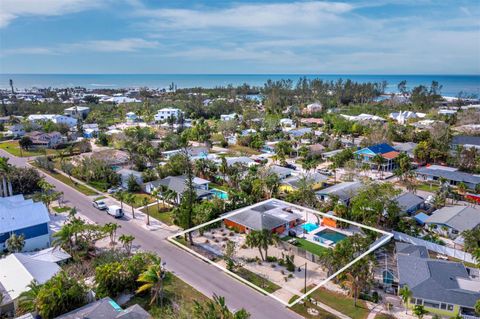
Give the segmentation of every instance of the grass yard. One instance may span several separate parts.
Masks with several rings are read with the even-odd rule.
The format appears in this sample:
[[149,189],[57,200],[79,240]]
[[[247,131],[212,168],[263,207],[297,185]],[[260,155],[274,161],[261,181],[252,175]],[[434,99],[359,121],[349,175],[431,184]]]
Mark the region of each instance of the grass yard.
[[[159,208],[158,205],[153,205],[148,207],[148,209],[150,216],[168,225],[172,225],[174,224],[173,219],[173,215],[171,211],[172,208],[168,206],[163,206],[161,202]],[[140,210],[143,212],[146,213],[146,208],[144,208]]]
[[89,196],[98,195],[98,192],[96,192],[89,188],[81,184],[75,182],[66,176],[62,174],[57,172],[53,172],[42,169],[34,165],[36,168],[56,179],[64,183],[65,184],[74,188],[85,195]]
[[375,315],[375,319],[395,319],[395,316],[388,314],[382,313]]
[[267,279],[260,276],[242,267],[238,267],[234,272],[236,274],[253,284],[265,290],[270,293],[274,292],[280,289],[281,287],[272,282]]
[[[22,150],[19,146],[18,141],[7,141],[9,142],[4,142],[0,143],[0,149],[4,150],[13,155],[19,157],[23,157],[38,156],[45,155],[45,154],[44,150]],[[51,149],[46,149],[47,155],[54,154],[55,154],[55,151]]]
[[[164,292],[165,297],[163,310],[160,306],[160,304],[150,306],[150,293],[138,294],[125,305],[121,305],[125,307],[125,308],[138,303],[141,306],[151,314],[153,318],[164,318],[167,314],[171,314],[172,308],[176,310],[177,306],[181,306],[182,309],[191,313],[195,301],[201,303],[209,299],[197,290],[169,272],[165,281]],[[172,316],[168,318],[174,318]]]
[[70,211],[71,208],[69,207],[65,207],[67,206],[62,207],[56,206],[57,207],[52,207],[53,210],[57,213],[64,213]]
[[417,188],[419,190],[430,192],[435,192],[439,190],[440,188],[440,186],[435,183],[434,183],[431,185],[427,183],[421,183],[423,184],[419,184]]
[[[302,248],[307,251],[319,256],[325,251],[329,249],[317,244],[311,242],[305,239],[300,238],[296,238],[294,239],[298,242],[295,246]],[[289,236],[286,236],[281,239],[284,241],[289,241],[287,240],[294,238]]]
[[353,319],[366,319],[370,311],[363,300],[357,300],[357,306],[355,307],[353,298],[327,290],[323,288],[320,288],[312,293],[309,297],[321,302],[350,317]]
[[[134,203],[132,204],[128,203],[129,205],[133,205],[136,208],[144,206],[143,201],[144,197],[145,198],[147,199],[149,204],[152,203],[154,203],[156,201],[154,197],[148,194],[142,193],[132,193],[135,197]],[[117,194],[118,193],[116,193],[112,195],[112,196],[118,199]]]
[[[296,304],[292,307],[290,309],[304,317],[304,318],[311,319],[317,318],[322,319],[332,319],[337,318],[337,317],[330,313],[318,307],[307,301],[305,304]],[[318,316],[313,316],[311,315],[307,312],[308,308],[313,308],[320,312],[319,313]]]
[[258,151],[249,147],[243,146],[241,146],[236,144],[234,145],[230,145],[228,146],[228,150],[232,152],[236,152],[241,154],[254,155],[258,155],[262,153]]

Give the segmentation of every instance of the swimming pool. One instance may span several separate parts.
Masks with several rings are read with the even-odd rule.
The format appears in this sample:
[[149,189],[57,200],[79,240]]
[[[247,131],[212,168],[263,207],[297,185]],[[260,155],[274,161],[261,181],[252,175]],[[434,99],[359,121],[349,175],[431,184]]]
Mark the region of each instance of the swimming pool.
[[335,243],[337,243],[342,240],[346,238],[347,236],[341,233],[334,231],[330,229],[324,229],[315,234],[315,235],[323,239],[329,240]]
[[213,194],[214,196],[223,200],[228,200],[228,193],[224,191],[217,189],[214,188],[210,190]]
[[313,231],[319,227],[319,226],[313,223],[306,223],[300,226],[308,233],[312,232]]

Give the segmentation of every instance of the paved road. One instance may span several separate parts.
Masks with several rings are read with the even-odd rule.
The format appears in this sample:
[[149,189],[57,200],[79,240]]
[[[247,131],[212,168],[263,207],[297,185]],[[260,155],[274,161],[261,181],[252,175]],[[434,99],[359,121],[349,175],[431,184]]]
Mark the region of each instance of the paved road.
[[[215,294],[225,297],[230,309],[239,309],[243,307],[249,311],[254,319],[270,318],[274,319],[303,318],[285,307],[277,301],[261,294],[227,275],[220,270],[206,263],[168,242],[165,238],[172,234],[168,229],[162,229],[151,231],[145,228],[142,223],[125,218],[116,221],[121,227],[118,234],[126,233],[135,236],[134,245],[139,245],[142,250],[156,252],[167,264],[167,269],[204,294],[208,296]],[[64,199],[65,203],[76,207],[78,212],[98,224],[104,224],[112,221],[112,217],[103,212],[97,210],[92,207],[90,198],[70,187],[49,176],[45,175],[47,181],[64,193]],[[8,157],[10,164],[18,166],[27,166],[27,158],[18,158],[0,149],[0,156]]]

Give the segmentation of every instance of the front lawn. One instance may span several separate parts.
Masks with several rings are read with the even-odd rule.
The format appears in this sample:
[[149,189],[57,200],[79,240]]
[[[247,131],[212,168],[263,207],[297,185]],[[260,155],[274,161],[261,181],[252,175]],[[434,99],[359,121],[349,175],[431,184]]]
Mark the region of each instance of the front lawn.
[[261,288],[270,293],[272,293],[280,289],[281,287],[272,282],[267,279],[248,270],[242,267],[238,267],[234,272],[236,274],[251,283]]
[[94,195],[98,195],[98,193],[89,188],[82,184],[77,183],[61,173],[48,171],[41,168],[33,164],[32,165],[34,166],[38,169],[45,173],[69,186],[74,188],[85,195],[90,196]]
[[262,153],[252,148],[235,144],[236,145],[229,145],[228,148],[231,152],[234,152],[242,154],[251,155],[259,155]]
[[[4,150],[15,156],[19,157],[23,157],[38,156],[45,155],[45,151],[42,149],[38,149],[22,150],[19,146],[18,141],[10,141],[6,142],[0,143],[0,149]],[[55,151],[51,149],[47,149],[46,151],[47,155],[51,154],[55,154]]]
[[431,185],[427,183],[422,183],[417,186],[417,190],[420,190],[430,192],[435,192],[439,190],[440,188],[440,186],[438,184],[434,183]]
[[321,302],[346,315],[354,319],[366,319],[370,311],[363,300],[357,300],[357,305],[355,307],[353,298],[322,288],[320,288],[313,292],[309,297]]
[[[162,202],[161,204],[160,202],[160,206],[156,205],[149,206],[148,209],[150,216],[170,226],[174,224],[174,220],[173,215],[171,209],[173,208],[168,206],[163,206]],[[147,209],[142,207],[141,211],[146,214]]]
[[[157,200],[154,197],[148,194],[144,193],[132,193],[134,196],[134,203],[126,203],[133,206],[136,208],[138,208],[144,206],[143,199],[145,198],[147,199],[149,204],[153,203]],[[112,195],[114,196],[117,200],[118,198],[118,193],[116,193]]]
[[[311,242],[305,239],[299,238],[293,238],[297,241],[297,243],[295,246],[302,248],[307,251],[318,256],[321,256],[324,252],[328,250],[329,249],[319,245]],[[288,240],[294,237],[286,236],[281,239],[284,241],[288,241]]]

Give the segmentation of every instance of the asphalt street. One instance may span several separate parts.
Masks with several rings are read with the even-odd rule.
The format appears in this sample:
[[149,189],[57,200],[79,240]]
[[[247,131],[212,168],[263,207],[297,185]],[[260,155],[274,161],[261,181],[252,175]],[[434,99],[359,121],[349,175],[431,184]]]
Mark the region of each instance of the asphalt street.
[[[141,250],[156,252],[166,264],[166,268],[196,289],[208,296],[217,295],[225,297],[228,305],[231,309],[237,309],[244,308],[251,313],[251,318],[270,318],[274,319],[303,318],[272,298],[262,294],[236,280],[214,267],[168,242],[165,237],[172,235],[172,231],[166,228],[153,230],[148,230],[141,221],[133,221],[128,217],[115,220],[121,226],[118,232],[118,237],[122,234],[130,234],[135,236],[134,246],[138,246]],[[64,202],[70,206],[76,207],[78,213],[99,224],[103,224],[114,221],[112,217],[103,212],[96,209],[92,206],[91,198],[64,184],[48,175],[43,174],[48,182],[55,186],[57,190],[64,193]],[[10,164],[24,167],[28,165],[26,158],[16,157],[0,149],[0,156],[8,157]]]

